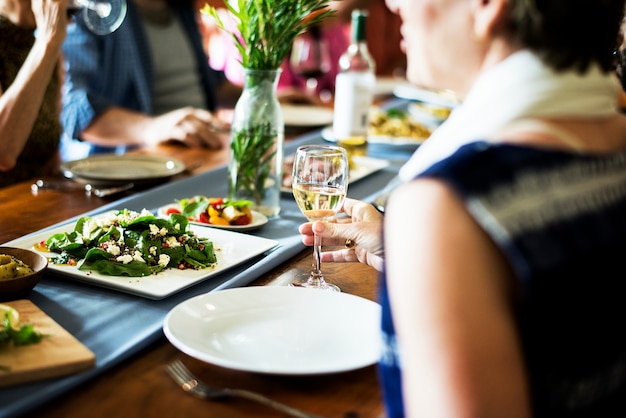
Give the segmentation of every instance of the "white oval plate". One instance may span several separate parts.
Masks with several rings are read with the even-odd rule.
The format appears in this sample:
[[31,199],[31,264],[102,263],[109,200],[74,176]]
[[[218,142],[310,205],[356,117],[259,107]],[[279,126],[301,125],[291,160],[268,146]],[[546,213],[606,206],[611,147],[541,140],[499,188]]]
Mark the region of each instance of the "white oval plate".
[[333,122],[333,109],[321,106],[301,105],[281,105],[285,126],[302,127],[324,126]]
[[[408,146],[416,148],[424,142],[428,138],[406,137],[383,136],[377,135],[368,135],[367,138],[369,144],[377,144],[395,147],[398,146],[404,147]],[[330,142],[337,142],[331,125],[322,129],[321,134],[322,138]]]
[[[263,214],[256,211],[252,211],[252,223],[245,225],[220,225],[205,223],[197,221],[190,220],[189,223],[197,225],[204,226],[221,229],[230,230],[241,232],[254,230],[268,223],[268,218]],[[157,216],[164,218],[168,218],[167,210],[171,208],[175,208],[179,209],[179,205],[174,203],[160,207],[157,211]]]
[[363,298],[348,294],[311,289],[275,286],[253,286],[211,292],[191,298],[174,307],[167,315],[164,321],[163,330],[169,341],[181,351],[199,360],[231,369],[271,374],[294,375],[323,374],[353,370],[376,363],[381,355],[380,322],[381,309],[379,304]]
[[111,183],[120,182],[140,182],[153,181],[168,178],[181,173],[185,170],[185,164],[175,158],[165,157],[127,154],[123,155],[110,155],[96,155],[83,159],[61,163],[60,169],[66,177],[81,180],[92,180]]
[[[430,110],[431,108],[435,108],[438,106],[428,104],[424,102],[413,102],[407,106],[407,110],[408,112],[414,120],[422,124],[432,130],[436,129],[438,127],[448,118],[449,114],[444,117],[436,115],[437,114]],[[440,107],[444,113],[441,114],[445,114],[445,110],[451,110],[445,107]]]
[[394,89],[400,86],[411,85],[405,78],[394,77],[384,76],[378,76],[376,79],[376,86],[374,91],[374,95],[380,96],[393,95]]
[[409,84],[403,84],[395,87],[393,92],[396,97],[429,103],[444,107],[455,108],[459,103],[458,99],[451,91],[443,90],[434,90],[423,88]]
[[[349,170],[349,183],[352,184],[390,165],[389,160],[380,159],[364,156],[354,156],[355,167]],[[281,192],[292,193],[292,182],[293,160],[294,156],[293,154],[284,158],[284,163],[283,180],[281,186]]]

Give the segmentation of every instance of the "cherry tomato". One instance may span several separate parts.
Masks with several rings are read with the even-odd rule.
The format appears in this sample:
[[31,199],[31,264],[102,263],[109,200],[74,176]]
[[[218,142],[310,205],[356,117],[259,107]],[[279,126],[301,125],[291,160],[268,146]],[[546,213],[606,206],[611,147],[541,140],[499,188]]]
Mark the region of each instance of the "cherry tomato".
[[250,216],[246,215],[242,216],[241,216],[233,220],[232,223],[234,225],[247,225],[251,223],[251,219]]
[[181,214],[181,211],[179,209],[172,207],[171,207],[166,210],[166,215],[169,215],[173,213],[177,214]]
[[217,210],[221,209],[224,203],[224,202],[223,198],[219,197],[215,198],[209,198],[209,205],[216,208]]
[[203,212],[198,215],[198,221],[203,223],[207,223],[207,224],[211,223],[209,215],[205,212]]

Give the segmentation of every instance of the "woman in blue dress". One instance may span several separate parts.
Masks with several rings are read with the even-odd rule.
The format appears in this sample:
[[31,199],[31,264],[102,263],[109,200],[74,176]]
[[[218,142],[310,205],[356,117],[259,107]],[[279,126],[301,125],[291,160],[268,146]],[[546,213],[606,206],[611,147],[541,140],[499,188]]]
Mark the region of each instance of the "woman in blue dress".
[[312,228],[322,235],[327,245],[349,242],[348,248],[324,254],[324,260],[368,262],[382,270],[380,300],[383,307],[383,354],[379,365],[388,417],[626,417],[626,336],[622,326],[626,313],[626,118],[616,108],[619,85],[614,73],[613,54],[624,9],[624,0],[573,1],[569,0],[387,0],[388,6],[402,17],[403,46],[407,52],[409,80],[419,85],[454,90],[463,101],[446,122],[426,141],[399,172],[403,183],[391,194],[383,218],[367,203],[348,200],[344,209],[353,222],[304,224],[301,228],[304,242],[310,245]]

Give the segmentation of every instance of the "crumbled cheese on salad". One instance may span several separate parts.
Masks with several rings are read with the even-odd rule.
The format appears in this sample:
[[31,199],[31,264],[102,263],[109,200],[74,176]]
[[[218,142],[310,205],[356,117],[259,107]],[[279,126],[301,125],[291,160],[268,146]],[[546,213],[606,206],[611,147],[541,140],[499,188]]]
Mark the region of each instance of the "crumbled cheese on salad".
[[187,232],[188,221],[183,215],[172,215],[169,220],[156,218],[152,213],[144,209],[140,212],[131,211],[126,209],[95,218],[85,217],[78,219],[73,232],[53,235],[45,243],[50,251],[62,253],[54,263],[68,264],[68,257],[78,263],[78,269],[92,269],[108,275],[120,275],[141,276],[156,273],[166,268],[193,269],[205,268],[217,263],[212,243],[207,238],[200,238],[191,232]]

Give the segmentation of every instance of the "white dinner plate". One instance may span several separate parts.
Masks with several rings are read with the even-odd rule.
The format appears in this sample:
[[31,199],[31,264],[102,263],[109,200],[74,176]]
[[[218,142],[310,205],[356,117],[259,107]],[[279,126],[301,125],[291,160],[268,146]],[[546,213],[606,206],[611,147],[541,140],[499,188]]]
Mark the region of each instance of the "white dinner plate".
[[445,107],[453,108],[459,104],[457,97],[451,92],[444,90],[433,90],[422,88],[408,84],[402,84],[394,87],[394,94],[396,97],[429,103]]
[[[424,142],[426,138],[390,136],[378,135],[368,135],[367,138],[369,144],[375,144],[396,147],[412,147],[416,148]],[[336,141],[331,125],[321,130],[321,136],[326,140],[332,142],[336,142]]]
[[307,127],[324,126],[333,122],[333,110],[330,108],[321,106],[303,105],[282,105],[282,112],[285,126],[300,127]]
[[[140,296],[151,299],[161,299],[208,279],[269,250],[278,245],[277,241],[251,235],[230,231],[190,225],[190,229],[199,236],[208,238],[213,242],[218,263],[212,267],[197,270],[191,269],[180,270],[176,269],[167,269],[155,275],[142,277],[110,276],[91,271],[80,271],[76,266],[62,265],[56,265],[50,261],[48,266],[49,270],[75,280]],[[55,228],[12,241],[6,245],[38,251],[35,244],[47,239],[54,234],[74,231],[75,221]],[[47,257],[52,257],[57,254],[46,252],[39,252]]]
[[83,159],[61,163],[60,169],[66,177],[78,180],[112,183],[122,183],[131,182],[140,183],[166,179],[185,171],[184,163],[174,158],[157,156],[127,154],[123,155],[110,155],[96,155]]
[[436,129],[440,125],[447,119],[451,111],[451,108],[431,104],[423,102],[416,102],[418,101],[408,104],[407,111],[412,118],[432,130]]
[[380,322],[381,309],[379,304],[366,299],[345,293],[281,286],[255,286],[222,290],[197,296],[180,303],[169,312],[164,320],[163,329],[168,340],[181,351],[199,360],[231,369],[253,372],[287,375],[303,375],[341,372],[360,368],[376,363],[381,353]]
[[[193,224],[215,228],[236,231],[241,232],[254,230],[268,223],[268,218],[262,213],[255,211],[251,211],[252,215],[252,223],[245,225],[222,225],[212,224],[191,220],[189,220],[190,224]],[[166,219],[170,218],[166,211],[171,208],[180,209],[180,205],[175,203],[159,207],[157,211],[158,216]]]
[[379,96],[388,96],[393,95],[395,88],[411,84],[404,78],[384,76],[380,76],[376,78],[376,86],[374,91],[374,95]]
[[[352,184],[390,165],[388,160],[364,156],[354,156],[353,160],[355,167],[349,170],[349,184]],[[284,159],[284,168],[283,181],[281,187],[281,192],[292,193],[291,183],[292,185],[293,155]]]

